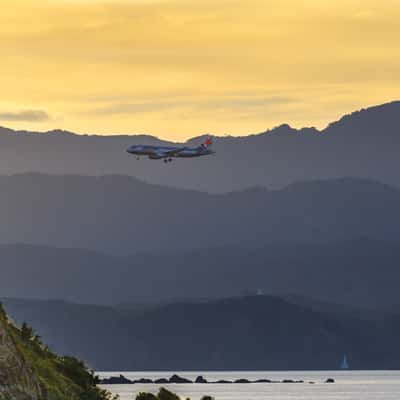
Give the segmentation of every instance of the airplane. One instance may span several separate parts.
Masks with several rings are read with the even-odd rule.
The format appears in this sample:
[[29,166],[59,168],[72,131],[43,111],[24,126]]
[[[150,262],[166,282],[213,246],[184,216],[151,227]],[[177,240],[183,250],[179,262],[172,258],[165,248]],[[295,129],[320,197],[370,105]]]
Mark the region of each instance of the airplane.
[[190,158],[204,156],[216,153],[211,149],[212,140],[209,136],[201,145],[195,148],[185,147],[156,146],[148,145],[132,145],[126,150],[128,153],[136,155],[138,160],[142,156],[148,156],[149,159],[153,160],[157,160],[162,159],[166,163],[172,161],[172,158]]

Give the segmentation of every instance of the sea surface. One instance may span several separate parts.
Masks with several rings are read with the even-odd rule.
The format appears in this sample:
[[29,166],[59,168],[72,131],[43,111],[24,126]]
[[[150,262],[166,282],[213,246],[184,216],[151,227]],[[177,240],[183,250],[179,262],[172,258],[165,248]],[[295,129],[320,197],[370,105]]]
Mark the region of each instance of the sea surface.
[[[272,371],[257,371],[251,372],[225,371],[221,372],[201,371],[195,372],[191,371],[151,372],[96,372],[101,377],[118,376],[122,374],[130,379],[151,378],[149,379],[168,378],[174,374],[193,380],[200,375],[209,381],[224,380],[233,380],[244,378],[250,380],[265,378],[276,380],[290,379],[295,380],[304,380],[306,383],[265,383],[243,384],[173,384],[163,385],[149,384],[115,385],[101,385],[106,389],[115,394],[119,394],[122,400],[133,400],[138,393],[143,391],[155,393],[163,386],[179,395],[183,399],[199,400],[203,395],[211,395],[217,400],[259,400],[263,399],[274,400],[400,400],[400,371]],[[323,383],[328,378],[336,379],[334,384]]]

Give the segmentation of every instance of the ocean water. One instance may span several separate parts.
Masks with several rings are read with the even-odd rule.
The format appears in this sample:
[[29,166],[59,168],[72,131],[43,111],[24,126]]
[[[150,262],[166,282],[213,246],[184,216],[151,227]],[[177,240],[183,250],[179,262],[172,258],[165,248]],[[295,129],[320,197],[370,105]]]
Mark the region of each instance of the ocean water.
[[[122,385],[101,385],[106,389],[115,394],[119,394],[122,400],[133,400],[137,393],[144,391],[156,393],[161,385],[176,393],[183,399],[189,398],[193,400],[198,400],[204,395],[211,395],[217,400],[259,400],[263,399],[274,400],[400,400],[400,371],[272,371],[239,372],[235,371],[214,372],[208,371],[191,372],[184,371],[162,372],[117,372],[97,372],[100,377],[118,376],[122,374],[130,379],[151,378],[151,379],[168,378],[175,373],[186,378],[193,380],[199,375],[211,381],[222,380],[220,379],[232,380],[243,378],[254,380],[265,378],[276,380],[290,379],[295,380],[304,380],[306,383],[286,383],[228,384],[170,384],[166,385],[144,384]],[[331,384],[323,383],[328,378],[334,378],[337,383]],[[316,384],[307,383],[311,381]]]

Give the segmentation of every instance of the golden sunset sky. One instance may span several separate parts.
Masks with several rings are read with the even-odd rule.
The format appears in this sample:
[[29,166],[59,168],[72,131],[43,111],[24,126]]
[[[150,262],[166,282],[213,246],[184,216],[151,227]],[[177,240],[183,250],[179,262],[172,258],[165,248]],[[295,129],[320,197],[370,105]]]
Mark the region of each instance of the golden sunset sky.
[[323,127],[343,114],[367,106],[394,100],[400,98],[400,0],[394,0],[68,0],[2,0],[0,22],[1,60],[0,65],[0,125],[17,129],[44,130],[59,128],[82,133],[114,134],[119,133],[150,133],[164,138],[178,140],[205,133],[241,135],[260,132],[284,122],[296,127],[309,126]]

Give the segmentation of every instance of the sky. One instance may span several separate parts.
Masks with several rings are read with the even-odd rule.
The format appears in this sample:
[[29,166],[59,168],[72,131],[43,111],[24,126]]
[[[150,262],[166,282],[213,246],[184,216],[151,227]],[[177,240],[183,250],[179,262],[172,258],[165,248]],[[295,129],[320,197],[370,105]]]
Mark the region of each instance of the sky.
[[1,52],[0,75],[0,125],[18,129],[42,131],[58,128],[81,133],[114,134],[126,133],[131,134],[146,133],[173,140],[180,140],[206,133],[221,135],[242,135],[261,132],[285,122],[295,127],[312,126],[322,128],[342,115],[361,108],[398,99],[400,90],[400,0],[72,0],[3,0],[0,16],[0,44]]

